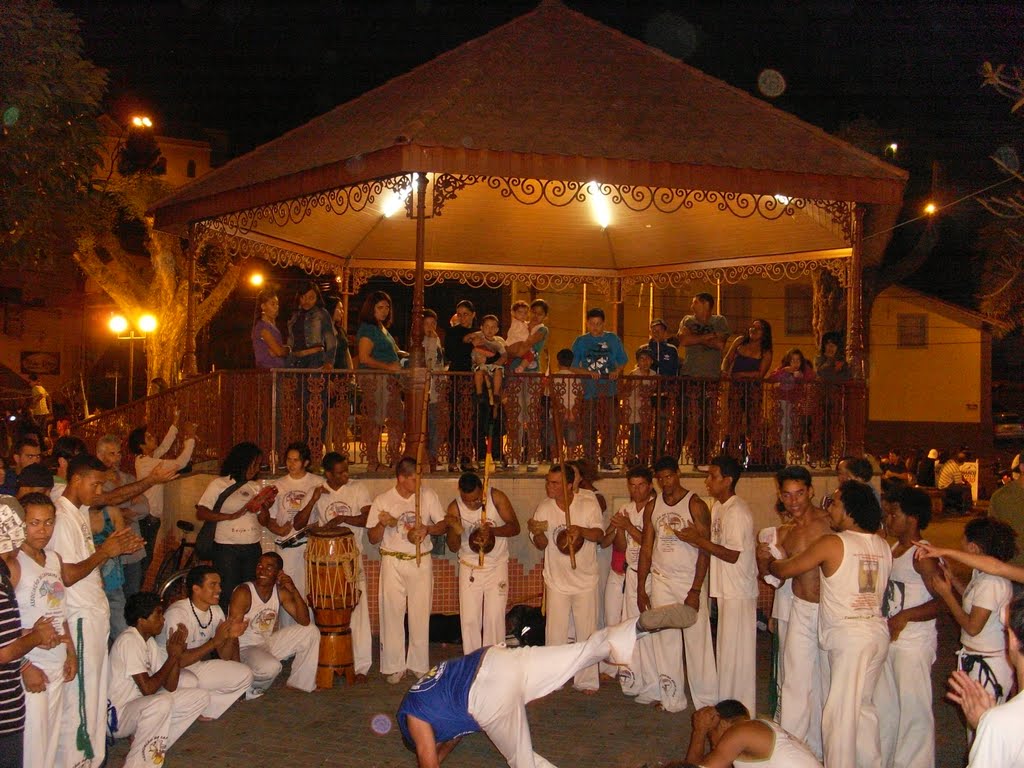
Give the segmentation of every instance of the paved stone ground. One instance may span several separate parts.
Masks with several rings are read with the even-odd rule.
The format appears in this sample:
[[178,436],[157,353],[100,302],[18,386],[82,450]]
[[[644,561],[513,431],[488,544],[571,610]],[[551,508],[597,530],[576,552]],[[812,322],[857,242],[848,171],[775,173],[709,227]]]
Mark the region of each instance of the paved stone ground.
[[[331,690],[305,694],[283,687],[287,669],[269,693],[257,701],[236,703],[219,721],[195,724],[168,754],[168,765],[200,767],[219,766],[282,768],[286,766],[337,766],[357,768],[414,767],[414,757],[403,746],[392,717],[411,679],[392,687],[374,672],[367,685],[348,688],[343,683]],[[528,706],[535,750],[561,768],[632,768],[683,757],[689,739],[691,711],[670,715],[635,703],[610,684],[604,684],[595,696],[584,696],[568,687]],[[959,635],[950,618],[941,618],[938,659],[933,669],[937,742],[937,767],[961,766],[966,738],[955,708],[942,700]],[[485,736],[478,734],[467,737],[444,764],[453,768],[476,768],[506,765]],[[957,543],[965,518],[940,522],[927,532],[934,542]],[[759,706],[767,706],[768,635],[759,636]],[[124,739],[115,745],[108,766],[120,768],[129,745]],[[460,652],[452,646],[431,645],[431,660],[436,662]],[[379,736],[373,729],[374,717],[385,714],[390,732]]]

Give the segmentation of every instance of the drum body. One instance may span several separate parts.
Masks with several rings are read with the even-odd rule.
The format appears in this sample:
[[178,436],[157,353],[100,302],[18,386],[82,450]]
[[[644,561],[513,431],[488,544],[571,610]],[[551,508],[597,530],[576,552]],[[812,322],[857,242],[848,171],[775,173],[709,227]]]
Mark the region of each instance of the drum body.
[[349,684],[354,683],[354,660],[350,625],[352,609],[356,606],[361,596],[359,592],[361,557],[350,529],[343,527],[310,533],[305,557],[309,606],[313,609],[314,620],[321,634],[316,685],[320,688],[332,688],[335,676],[344,676]]

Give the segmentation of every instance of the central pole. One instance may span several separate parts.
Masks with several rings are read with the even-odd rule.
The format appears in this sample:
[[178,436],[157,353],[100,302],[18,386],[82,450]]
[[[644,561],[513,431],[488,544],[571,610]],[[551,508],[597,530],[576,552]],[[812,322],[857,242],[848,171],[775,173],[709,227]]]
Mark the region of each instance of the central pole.
[[129,355],[128,378],[128,393],[127,402],[130,403],[134,398],[134,344],[135,336],[134,332],[130,332],[128,339],[129,343]]
[[406,455],[421,458],[424,454],[420,449],[420,444],[426,441],[425,428],[425,419],[421,418],[424,402],[427,395],[427,373],[423,341],[423,317],[425,282],[425,232],[427,176],[425,172],[419,172],[414,182],[416,201],[416,244],[411,326],[410,357],[409,396],[406,401]]

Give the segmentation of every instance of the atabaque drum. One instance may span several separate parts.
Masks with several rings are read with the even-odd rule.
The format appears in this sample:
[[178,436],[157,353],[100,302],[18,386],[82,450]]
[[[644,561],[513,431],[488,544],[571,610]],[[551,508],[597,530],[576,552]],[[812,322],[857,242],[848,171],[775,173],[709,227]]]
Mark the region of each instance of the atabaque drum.
[[309,604],[313,611],[314,620],[320,632],[319,660],[316,681],[318,688],[332,688],[335,676],[344,676],[349,684],[354,683],[354,660],[350,624],[352,611],[361,597],[359,589],[361,568],[361,557],[351,530],[346,527],[319,529],[310,533],[306,553],[306,572]]

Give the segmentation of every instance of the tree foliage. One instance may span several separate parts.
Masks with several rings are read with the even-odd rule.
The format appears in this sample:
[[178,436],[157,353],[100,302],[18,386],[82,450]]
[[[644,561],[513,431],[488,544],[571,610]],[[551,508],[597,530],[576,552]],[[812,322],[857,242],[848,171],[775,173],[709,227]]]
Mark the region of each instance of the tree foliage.
[[83,46],[75,17],[55,7],[51,0],[5,0],[0,15],[0,113],[3,134],[0,143],[0,253],[5,263],[39,267],[53,264],[55,255],[67,250],[68,235],[98,214],[88,193],[91,176],[99,160],[102,134],[97,118],[106,84],[106,73],[82,56]]
[[[982,310],[1017,328],[1024,326],[1024,202],[1024,176],[1021,172],[1019,159],[1014,153],[1004,154],[998,153],[991,158],[1014,185],[1009,192],[978,199],[982,206],[996,217],[999,226],[985,228],[981,240],[985,253],[979,298]],[[1011,113],[1018,115],[1024,114],[1024,71],[1017,69],[1007,70],[1005,65],[994,66],[986,61],[983,70],[984,85],[991,86],[1001,95],[1012,101]]]

